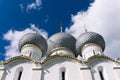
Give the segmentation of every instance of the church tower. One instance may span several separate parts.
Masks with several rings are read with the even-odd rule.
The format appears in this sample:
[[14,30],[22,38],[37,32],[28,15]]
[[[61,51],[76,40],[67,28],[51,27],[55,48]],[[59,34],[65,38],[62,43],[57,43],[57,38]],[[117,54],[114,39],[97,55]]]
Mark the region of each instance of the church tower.
[[[117,60],[109,57],[103,54],[103,53],[105,49],[105,42],[103,38],[100,34],[93,32],[86,32],[81,34],[78,39],[74,38],[71,34],[67,33],[61,31],[61,32],[53,34],[47,41],[43,36],[42,36],[37,33],[28,33],[23,36],[20,40],[18,45],[21,56],[16,56],[9,59],[4,62],[0,62],[0,80],[120,80],[120,61],[119,59]],[[78,57],[79,56],[83,57],[82,58],[82,59]]]

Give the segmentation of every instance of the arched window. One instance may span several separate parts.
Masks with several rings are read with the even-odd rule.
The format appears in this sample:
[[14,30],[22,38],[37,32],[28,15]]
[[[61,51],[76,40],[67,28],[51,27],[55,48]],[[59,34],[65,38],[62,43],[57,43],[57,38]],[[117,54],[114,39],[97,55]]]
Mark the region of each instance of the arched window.
[[23,67],[18,67],[16,70],[14,77],[14,80],[21,80],[22,75],[23,71]]
[[97,66],[98,72],[100,76],[101,80],[106,80],[104,78],[103,71],[103,67],[102,66],[98,66],[98,68]]
[[65,67],[61,67],[60,70],[60,80],[65,80],[66,76],[66,68]]
[[19,71],[18,78],[18,80],[20,80],[21,79],[22,71]]
[[30,52],[29,55],[29,57],[32,57],[32,52]]

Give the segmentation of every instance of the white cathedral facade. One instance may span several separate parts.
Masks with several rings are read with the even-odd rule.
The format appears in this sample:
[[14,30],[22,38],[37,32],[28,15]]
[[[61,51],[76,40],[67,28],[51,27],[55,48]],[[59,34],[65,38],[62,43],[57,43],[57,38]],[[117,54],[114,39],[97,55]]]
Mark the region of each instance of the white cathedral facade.
[[[47,40],[44,39],[44,37],[36,33],[29,33],[23,36],[20,40],[18,45],[19,49],[21,55],[9,59],[9,60],[0,63],[0,80],[120,80],[120,61],[118,60],[116,60],[107,56],[103,54],[105,47],[105,42],[103,38],[100,34],[93,32],[86,32],[80,35],[78,39],[76,39],[71,35],[67,33],[63,32],[60,32],[53,35]],[[80,59],[79,60],[78,55],[82,57],[82,59]]]

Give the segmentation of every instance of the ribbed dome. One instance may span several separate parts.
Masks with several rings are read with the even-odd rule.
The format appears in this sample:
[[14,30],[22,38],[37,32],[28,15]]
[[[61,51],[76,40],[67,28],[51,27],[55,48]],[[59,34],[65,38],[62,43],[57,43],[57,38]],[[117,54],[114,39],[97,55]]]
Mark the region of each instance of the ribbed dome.
[[97,33],[93,32],[87,32],[82,34],[81,34],[76,43],[76,49],[78,53],[81,53],[81,50],[85,44],[91,43],[95,43],[101,46],[104,52],[105,46],[105,42],[102,36]]
[[42,52],[45,53],[46,52],[48,47],[47,44],[46,40],[43,38],[44,37],[36,33],[28,33],[22,37],[19,42],[19,50],[21,51],[22,46],[24,46],[26,44],[34,44],[41,48],[42,48]]
[[[74,51],[75,52],[76,52],[75,46],[76,40],[73,36],[67,33],[61,32],[59,33],[57,33],[52,36],[48,39],[48,51],[50,51],[55,48],[60,47],[65,47],[70,49]],[[77,54],[75,54],[75,55],[76,55]]]

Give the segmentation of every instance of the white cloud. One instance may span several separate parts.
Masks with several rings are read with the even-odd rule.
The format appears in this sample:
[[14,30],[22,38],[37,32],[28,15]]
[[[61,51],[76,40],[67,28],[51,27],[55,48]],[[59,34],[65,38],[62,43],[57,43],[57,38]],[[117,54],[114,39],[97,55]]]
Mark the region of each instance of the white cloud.
[[37,28],[39,27],[34,24],[30,24],[32,30],[37,31],[38,30],[38,35],[39,34],[40,34],[46,39],[48,39],[48,33],[44,30],[43,29],[37,30],[39,29]]
[[107,55],[111,56],[112,57],[120,57],[119,49],[120,47],[120,35],[119,37],[120,31],[120,5],[119,7],[120,3],[120,0],[95,0],[95,2],[91,4],[91,5],[87,11],[85,12],[78,12],[77,15],[72,15],[72,20],[73,24],[70,28],[66,28],[66,32],[70,33],[76,37],[77,39],[79,35],[83,32],[84,32],[83,28],[84,24],[86,24],[88,29],[88,31],[92,31],[96,32],[100,34],[105,38],[106,44],[106,48],[104,53]]
[[28,11],[31,10],[37,10],[41,9],[42,2],[40,1],[42,0],[34,0],[36,1],[32,3],[27,5],[27,9]]
[[[14,30],[10,30],[5,34],[4,35],[4,40],[6,40],[10,41],[10,45],[5,46],[6,53],[5,54],[5,59],[8,59],[15,56],[20,55],[19,51],[18,50],[18,43],[21,37],[27,33],[34,32],[33,27],[34,29],[38,27],[35,26],[35,24],[30,24],[31,28],[26,28],[25,30],[21,31]],[[48,37],[48,35],[46,31],[42,29],[39,30],[39,34],[40,34],[47,39]]]

